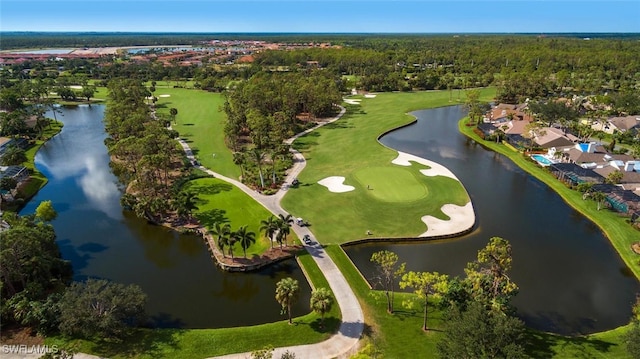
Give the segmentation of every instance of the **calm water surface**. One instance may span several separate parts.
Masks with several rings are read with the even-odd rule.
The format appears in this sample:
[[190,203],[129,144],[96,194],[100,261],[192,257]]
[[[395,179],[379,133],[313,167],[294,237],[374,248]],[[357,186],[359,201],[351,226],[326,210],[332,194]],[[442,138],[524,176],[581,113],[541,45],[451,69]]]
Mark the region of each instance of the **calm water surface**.
[[256,324],[286,319],[280,313],[280,305],[274,300],[276,282],[289,275],[300,282],[302,294],[294,311],[295,315],[307,314],[310,289],[296,261],[290,260],[262,271],[246,274],[224,272],[216,268],[201,238],[194,236],[181,235],[158,226],[151,225],[120,209],[119,200],[122,193],[108,167],[109,159],[104,142],[106,136],[102,119],[105,106],[95,105],[62,108],[63,115],[56,115],[65,124],[62,132],[45,144],[36,156],[36,166],[48,177],[49,182],[25,208],[22,213],[33,213],[41,200],[51,200],[60,216],[53,222],[63,257],[72,262],[76,281],[91,277],[104,278],[123,283],[139,284],[149,297],[148,311],[157,327],[214,328]]
[[427,243],[363,245],[346,248],[347,253],[366,276],[370,276],[372,269],[369,259],[373,252],[384,249],[395,251],[406,262],[409,270],[438,271],[452,275],[464,275],[463,269],[466,263],[475,259],[478,250],[485,246],[489,238],[497,236],[510,240],[513,248],[513,268],[511,277],[521,288],[513,303],[518,307],[518,315],[534,328],[566,334],[587,333],[613,328],[628,323],[631,313],[631,307],[640,286],[606,238],[594,225],[564,203],[562,199],[545,185],[524,172],[505,157],[484,149],[458,132],[456,122],[466,114],[460,106],[413,112],[418,119],[417,123],[386,135],[380,140],[386,146],[435,161],[448,167],[463,183],[471,196],[477,216],[475,232],[461,238]]

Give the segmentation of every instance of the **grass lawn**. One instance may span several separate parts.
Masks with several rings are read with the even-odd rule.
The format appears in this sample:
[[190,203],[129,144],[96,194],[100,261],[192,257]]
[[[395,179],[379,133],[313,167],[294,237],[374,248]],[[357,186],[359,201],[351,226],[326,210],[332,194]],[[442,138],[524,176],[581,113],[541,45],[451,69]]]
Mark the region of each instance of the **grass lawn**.
[[[282,206],[295,216],[304,218],[310,222],[312,230],[321,243],[343,243],[365,237],[368,230],[376,237],[415,237],[426,231],[426,226],[421,220],[422,216],[431,215],[440,219],[449,218],[440,211],[442,206],[449,203],[461,206],[469,202],[469,198],[463,186],[453,179],[441,176],[431,177],[422,175],[419,170],[426,167],[414,163],[409,168],[390,163],[398,153],[379,144],[376,138],[386,131],[413,121],[406,113],[418,109],[449,105],[449,94],[445,91],[408,93],[383,93],[374,98],[353,97],[361,99],[361,105],[347,105],[349,111],[338,121],[325,126],[295,141],[293,146],[303,153],[307,161],[307,166],[298,177],[301,185],[289,191],[282,201]],[[354,191],[342,193],[332,193],[316,182],[330,176],[345,176],[344,184],[354,186]],[[483,89],[484,98],[491,98],[496,92],[492,89]]]
[[176,122],[172,126],[189,145],[202,165],[226,176],[237,179],[240,175],[240,168],[234,164],[232,152],[226,147],[224,139],[223,122],[227,115],[219,110],[225,101],[221,94],[198,90],[177,88],[158,88],[154,95],[159,98],[156,104],[157,111],[168,115],[171,108],[177,108]]
[[[213,178],[202,178],[188,182],[184,188],[195,193],[199,196],[198,208],[193,215],[206,227],[211,229],[216,222],[229,223],[232,230],[236,230],[241,226],[247,226],[247,230],[256,233],[256,243],[251,245],[247,250],[247,256],[260,255],[270,248],[270,244],[260,231],[260,221],[265,220],[273,214],[239,189],[219,179]],[[238,257],[243,255],[242,247],[237,242],[233,254]],[[292,230],[287,242],[292,243],[297,239]]]
[[[132,337],[117,343],[98,340],[70,340],[58,336],[45,339],[47,345],[57,345],[61,348],[72,348],[78,352],[89,353],[111,358],[201,358],[260,349],[269,345],[275,347],[296,345],[319,342],[329,338],[338,329],[340,322],[340,312],[338,306],[334,305],[331,311],[325,315],[324,327],[320,328],[320,316],[314,313],[295,318],[294,325],[289,325],[286,320],[257,326],[214,329],[161,329],[155,330],[145,329],[136,331]],[[299,261],[304,268],[314,287],[328,287],[328,283],[310,255],[305,253],[299,256]]]

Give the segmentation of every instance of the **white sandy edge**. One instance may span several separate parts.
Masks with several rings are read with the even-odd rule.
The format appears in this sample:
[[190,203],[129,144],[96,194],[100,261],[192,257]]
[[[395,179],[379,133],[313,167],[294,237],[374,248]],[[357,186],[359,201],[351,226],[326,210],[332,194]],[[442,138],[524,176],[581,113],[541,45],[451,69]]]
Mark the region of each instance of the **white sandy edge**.
[[163,97],[163,98],[172,96],[168,94],[161,94],[163,95],[159,95],[159,97]]
[[475,222],[475,215],[471,200],[464,206],[459,206],[452,204],[446,204],[441,207],[442,212],[450,218],[449,220],[442,220],[429,215],[424,216],[420,219],[427,225],[428,230],[419,236],[421,237],[425,237],[454,234],[459,233],[472,227]]
[[343,99],[343,101],[349,104],[358,105],[360,104],[361,99]]
[[364,97],[367,98],[374,98],[378,95],[374,93],[370,93],[372,94],[365,94]]
[[402,166],[411,166],[410,160],[430,167],[429,169],[420,170],[420,172],[426,176],[439,176],[437,175],[448,177],[459,181],[457,177],[447,168],[437,163],[417,156],[402,152],[398,151],[398,156],[391,163]]
[[74,89],[82,89],[83,87],[79,85],[70,85],[69,88]]
[[356,188],[355,187],[348,185],[343,184],[345,177],[339,176],[332,176],[323,179],[317,182],[317,183],[326,187],[331,192],[338,193],[342,193],[352,191]]
[[[441,207],[442,212],[450,218],[449,220],[442,220],[429,215],[424,216],[420,219],[427,225],[428,230],[419,237],[425,237],[454,234],[459,233],[472,227],[475,222],[475,214],[471,200],[464,206],[459,206],[452,204],[446,204]],[[457,177],[447,168],[435,162],[413,155],[398,151],[398,156],[391,163],[403,166],[411,166],[410,160],[430,167],[431,168],[419,171],[426,176],[437,176],[439,175],[451,178],[459,181]]]

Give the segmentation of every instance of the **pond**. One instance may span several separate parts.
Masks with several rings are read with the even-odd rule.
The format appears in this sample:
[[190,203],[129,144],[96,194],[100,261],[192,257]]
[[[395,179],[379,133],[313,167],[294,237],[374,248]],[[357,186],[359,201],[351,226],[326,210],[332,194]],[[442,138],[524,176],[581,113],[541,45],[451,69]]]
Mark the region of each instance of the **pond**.
[[106,136],[103,123],[104,105],[62,107],[56,117],[64,123],[63,131],[45,144],[36,155],[36,167],[50,179],[48,183],[27,205],[21,213],[33,213],[41,200],[51,200],[59,215],[53,222],[63,257],[72,262],[76,281],[88,278],[102,278],[126,284],[133,283],[140,285],[147,294],[149,301],[147,308],[155,327],[213,328],[251,325],[287,319],[280,313],[281,307],[274,299],[276,282],[285,277],[293,277],[300,282],[302,293],[294,310],[294,316],[309,313],[310,288],[295,259],[285,261],[261,271],[249,273],[229,273],[219,270],[214,264],[202,239],[196,236],[182,235],[162,227],[151,225],[120,208],[119,199],[122,193],[109,167],[109,158],[104,142]]
[[437,162],[449,168],[462,182],[471,196],[477,217],[476,227],[471,234],[456,239],[406,244],[372,244],[347,247],[346,252],[365,276],[370,277],[373,269],[369,259],[374,252],[385,249],[396,252],[402,261],[407,262],[408,271],[433,271],[462,276],[465,265],[476,258],[477,251],[485,246],[491,237],[498,236],[511,241],[513,252],[513,267],[511,277],[521,288],[513,303],[518,309],[518,314],[530,327],[563,334],[589,333],[610,329],[628,323],[631,313],[631,306],[640,287],[638,282],[598,228],[569,206],[551,189],[522,170],[505,157],[484,148],[458,132],[457,123],[465,114],[462,107],[454,106],[413,112],[418,119],[417,123],[394,131],[381,138],[383,145]]

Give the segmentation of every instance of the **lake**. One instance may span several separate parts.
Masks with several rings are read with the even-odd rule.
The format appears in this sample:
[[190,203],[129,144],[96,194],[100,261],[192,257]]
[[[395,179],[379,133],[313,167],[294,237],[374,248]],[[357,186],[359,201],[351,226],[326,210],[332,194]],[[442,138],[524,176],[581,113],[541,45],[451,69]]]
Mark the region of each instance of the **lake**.
[[510,240],[513,252],[513,266],[511,277],[521,288],[513,303],[518,309],[518,315],[530,326],[537,329],[564,334],[590,333],[610,329],[628,323],[631,315],[631,307],[640,288],[639,284],[607,239],[596,226],[570,207],[554,192],[545,185],[522,170],[505,157],[486,149],[458,132],[457,123],[466,113],[459,105],[411,113],[419,119],[416,123],[389,133],[379,140],[386,146],[440,163],[450,169],[462,182],[471,196],[477,217],[476,228],[471,234],[456,239],[406,244],[371,244],[346,247],[346,252],[365,276],[370,277],[373,269],[369,260],[372,253],[384,249],[396,252],[410,271],[433,271],[462,276],[465,265],[476,258],[477,251],[485,246],[490,238],[496,236]]
[[149,301],[147,308],[155,327],[216,328],[259,324],[287,319],[279,313],[281,309],[274,297],[277,280],[291,276],[299,281],[302,293],[293,311],[295,316],[309,313],[310,287],[295,260],[288,260],[260,271],[249,273],[230,273],[219,270],[214,264],[202,239],[196,236],[179,234],[163,227],[151,225],[128,212],[123,212],[119,202],[122,192],[115,177],[110,171],[107,150],[104,144],[103,105],[62,107],[56,117],[64,123],[63,130],[40,149],[36,156],[36,166],[50,181],[24,209],[22,213],[33,213],[41,200],[51,200],[59,215],[52,223],[57,233],[57,242],[64,258],[71,261],[76,281],[88,278],[102,278],[126,284],[133,283],[140,285],[147,294]]

